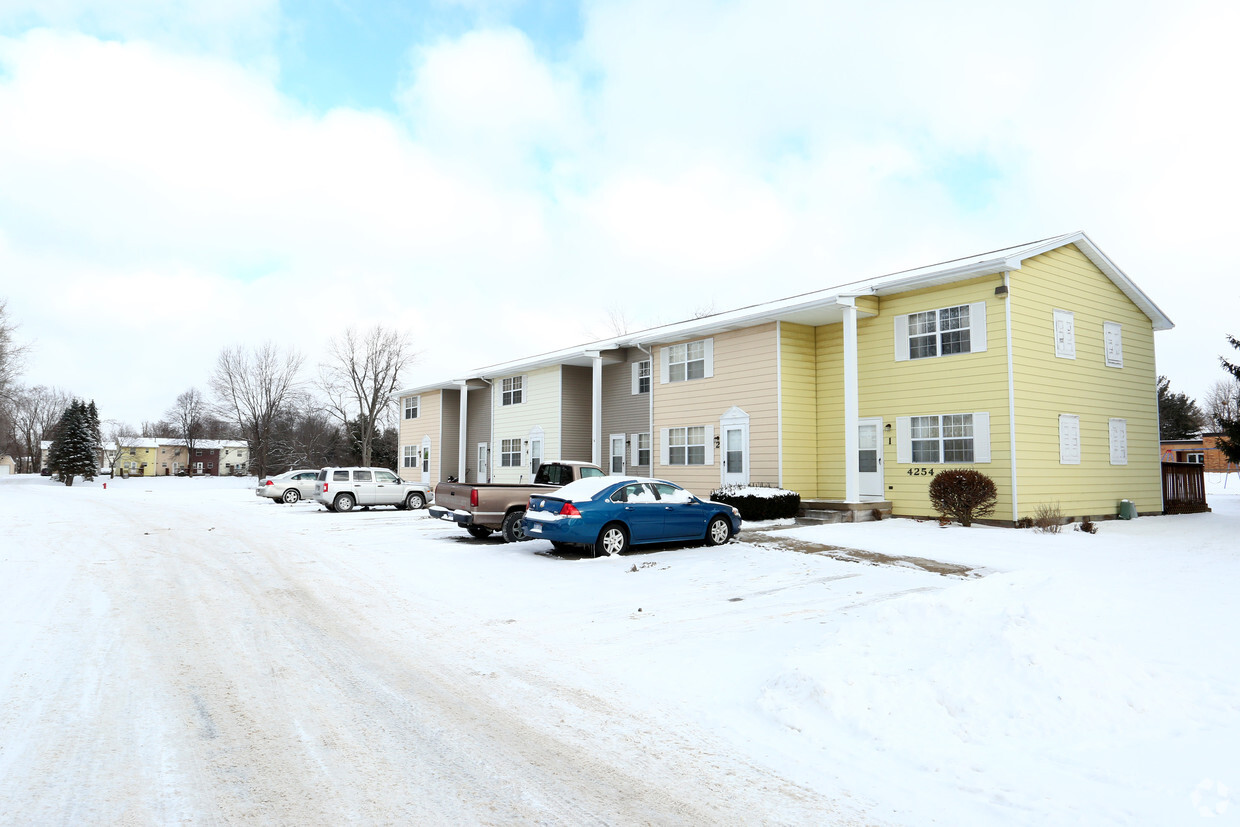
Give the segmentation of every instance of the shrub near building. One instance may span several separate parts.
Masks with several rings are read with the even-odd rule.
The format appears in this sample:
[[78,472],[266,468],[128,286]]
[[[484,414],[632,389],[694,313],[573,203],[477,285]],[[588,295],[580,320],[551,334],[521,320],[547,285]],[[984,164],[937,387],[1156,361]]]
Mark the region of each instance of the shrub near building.
[[710,497],[712,501],[733,506],[740,511],[742,519],[746,521],[761,521],[796,517],[800,507],[800,495],[796,492],[782,489],[751,486],[726,486],[712,491]]

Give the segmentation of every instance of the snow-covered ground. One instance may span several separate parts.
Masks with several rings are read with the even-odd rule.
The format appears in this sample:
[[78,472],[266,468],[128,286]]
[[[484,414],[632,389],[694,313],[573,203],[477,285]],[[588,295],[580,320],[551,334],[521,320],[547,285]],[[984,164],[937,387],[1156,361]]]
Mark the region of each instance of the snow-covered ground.
[[905,520],[819,527],[751,526],[723,549],[679,547],[598,560],[557,558],[547,542],[479,542],[447,523],[388,509],[332,515],[314,504],[282,505],[254,496],[251,479],[118,479],[63,487],[41,477],[0,478],[0,824],[335,823],[549,823],[1186,824],[1211,815],[1233,823],[1240,805],[1240,479],[1209,481],[1210,514],[1104,522],[1096,535],[950,527]]

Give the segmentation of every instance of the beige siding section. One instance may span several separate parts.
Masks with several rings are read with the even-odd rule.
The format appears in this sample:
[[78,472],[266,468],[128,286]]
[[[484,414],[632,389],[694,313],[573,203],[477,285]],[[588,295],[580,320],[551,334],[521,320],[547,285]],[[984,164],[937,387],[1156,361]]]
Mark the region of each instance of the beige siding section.
[[414,468],[405,468],[404,455],[406,446],[413,446],[420,452],[424,436],[430,436],[431,442],[430,481],[437,482],[441,442],[440,434],[441,422],[441,391],[435,390],[420,394],[419,415],[415,419],[404,419],[404,396],[399,401],[399,409],[401,418],[398,453],[398,473],[404,479],[411,481],[422,481],[420,459]]
[[752,482],[777,483],[779,474],[778,458],[777,363],[778,343],[775,323],[713,335],[713,377],[683,382],[661,384],[661,348],[654,348],[652,388],[654,395],[654,429],[652,445],[655,476],[672,480],[699,495],[707,495],[722,483],[719,452],[712,443],[706,447],[711,464],[704,466],[669,466],[661,464],[661,428],[711,425],[716,436],[720,430],[720,418],[734,405],[749,414],[750,478]]
[[491,440],[491,423],[492,411],[491,407],[492,389],[489,386],[468,391],[466,470],[466,475],[462,481],[469,482],[486,482],[485,466],[481,477],[479,474],[478,443],[488,443],[488,454],[492,451]]
[[[1011,519],[1010,452],[1008,434],[1008,397],[1004,299],[995,296],[994,289],[1003,282],[999,275],[881,298],[879,316],[858,320],[859,418],[879,417],[892,429],[883,431],[884,487],[897,515],[934,515],[928,496],[929,476],[916,476],[916,469],[974,468],[994,479],[1000,497],[994,519]],[[897,463],[896,417],[989,412],[991,462],[971,464],[901,464]],[[899,315],[985,301],[987,351],[897,362],[895,358],[895,318]],[[842,381],[842,325],[835,325],[825,342],[820,338],[820,442],[825,496],[838,499],[844,496]]]
[[[817,466],[817,496],[826,499],[843,499],[845,495],[843,379],[843,328],[840,323],[815,328],[816,369],[815,374],[817,394],[817,449],[814,455]],[[863,373],[860,381],[863,385],[866,379]]]
[[783,433],[781,486],[800,493],[803,498],[814,498],[818,496],[818,462],[817,361],[815,328],[809,326],[780,323],[781,416]]
[[[555,366],[525,373],[523,403],[516,405],[502,406],[502,378],[495,378],[493,391],[494,429],[492,437],[492,481],[513,483],[530,480],[530,458],[528,441],[531,429],[535,426],[542,427],[544,436],[543,461],[561,459],[560,409],[561,399],[561,366]],[[523,448],[521,467],[500,467],[501,439],[521,439]]]
[[[1153,331],[1150,320],[1073,245],[1031,259],[1011,275],[1017,448],[1018,488],[1021,515],[1031,515],[1038,504],[1058,504],[1066,516],[1098,516],[1116,514],[1120,498],[1132,499],[1141,513],[1162,511]],[[1081,464],[1059,464],[1059,414],[1080,416]],[[1056,358],[1052,310],[1067,310],[1074,313],[1076,359]],[[1128,465],[1110,465],[1108,419],[1127,419]],[[1122,323],[1123,368],[1113,368],[1104,364],[1103,322]]]
[[561,424],[562,434],[561,453],[558,459],[565,460],[590,461],[592,453],[592,423],[593,367],[563,366],[562,371]]

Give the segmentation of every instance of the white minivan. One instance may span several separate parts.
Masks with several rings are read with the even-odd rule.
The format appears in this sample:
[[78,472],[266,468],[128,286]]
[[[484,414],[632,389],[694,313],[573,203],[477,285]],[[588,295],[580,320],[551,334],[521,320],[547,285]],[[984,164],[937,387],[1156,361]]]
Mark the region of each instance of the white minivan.
[[399,478],[393,471],[384,468],[328,467],[320,469],[315,485],[315,499],[331,511],[347,512],[359,507],[390,505],[400,509],[419,509],[425,507],[431,497],[429,486],[421,483],[407,482]]

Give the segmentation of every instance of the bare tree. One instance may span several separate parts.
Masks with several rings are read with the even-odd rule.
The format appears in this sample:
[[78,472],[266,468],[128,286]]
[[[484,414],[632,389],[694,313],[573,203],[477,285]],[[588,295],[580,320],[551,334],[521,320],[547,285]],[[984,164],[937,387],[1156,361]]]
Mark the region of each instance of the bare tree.
[[7,310],[7,300],[0,299],[0,400],[12,401],[15,381],[20,372],[28,346],[18,345],[14,337],[16,325],[10,321]]
[[22,470],[29,472],[37,471],[40,463],[40,442],[52,439],[55,426],[66,408],[70,405],[73,399],[72,395],[58,388],[36,387],[17,387],[11,395],[10,416],[15,437],[23,452],[21,462]]
[[329,400],[329,409],[347,430],[350,422],[357,421],[359,428],[359,437],[363,465],[371,464],[372,448],[385,414],[394,406],[392,395],[400,388],[400,374],[417,361],[417,354],[412,350],[407,335],[388,330],[377,324],[362,336],[350,327],[342,339],[333,339],[329,346],[329,360],[320,366],[321,385]]
[[[201,393],[192,387],[177,397],[175,403],[165,414],[178,438],[184,441],[190,458],[194,457],[195,443],[205,438],[207,410],[207,404]],[[188,465],[192,476],[193,464],[191,461]]]
[[215,369],[210,379],[210,386],[218,401],[220,414],[233,422],[249,444],[252,468],[260,477],[268,475],[273,430],[280,413],[299,387],[299,377],[304,357],[296,351],[283,352],[272,343],[268,342],[248,353],[242,346],[224,349],[219,355]]
[[1207,393],[1203,401],[1203,405],[1208,427],[1218,430],[1223,427],[1223,422],[1240,420],[1240,380],[1231,377],[1215,382]]

